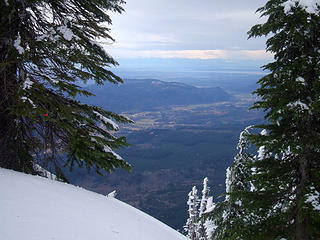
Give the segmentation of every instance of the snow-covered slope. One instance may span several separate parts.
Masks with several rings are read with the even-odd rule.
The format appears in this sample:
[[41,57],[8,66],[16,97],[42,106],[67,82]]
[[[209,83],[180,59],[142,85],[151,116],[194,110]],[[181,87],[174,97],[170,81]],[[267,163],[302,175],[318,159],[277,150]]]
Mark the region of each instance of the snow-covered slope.
[[187,238],[161,222],[146,214],[114,198],[108,197],[67,184],[53,181],[45,178],[28,175],[0,168],[0,240],[95,240],[186,240]]

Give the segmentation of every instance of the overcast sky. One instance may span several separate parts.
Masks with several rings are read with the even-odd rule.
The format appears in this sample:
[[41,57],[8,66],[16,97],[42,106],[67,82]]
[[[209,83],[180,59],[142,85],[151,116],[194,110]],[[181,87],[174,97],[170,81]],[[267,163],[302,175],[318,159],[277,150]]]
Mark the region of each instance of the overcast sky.
[[148,58],[152,57],[161,58],[189,58],[212,59],[228,59],[261,60],[270,58],[270,55],[265,53],[265,39],[253,39],[247,40],[247,31],[255,24],[262,21],[255,12],[257,8],[263,6],[266,0],[128,0],[124,7],[126,12],[120,15],[115,13],[111,15],[113,22],[111,35],[116,39],[116,43],[107,47],[107,51],[115,58]]

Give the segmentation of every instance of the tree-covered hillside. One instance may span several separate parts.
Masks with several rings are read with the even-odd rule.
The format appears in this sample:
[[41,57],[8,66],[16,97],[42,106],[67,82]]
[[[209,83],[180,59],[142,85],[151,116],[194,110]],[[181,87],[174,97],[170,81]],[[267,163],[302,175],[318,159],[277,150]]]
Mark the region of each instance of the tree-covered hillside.
[[95,97],[83,100],[93,104],[101,106],[119,112],[137,112],[152,111],[170,107],[170,106],[179,105],[201,104],[227,101],[232,100],[232,96],[219,87],[213,87],[201,88],[186,84],[177,82],[167,82],[154,79],[127,79],[124,84],[118,85],[106,85],[102,87],[93,85],[88,86],[87,89],[95,94]]

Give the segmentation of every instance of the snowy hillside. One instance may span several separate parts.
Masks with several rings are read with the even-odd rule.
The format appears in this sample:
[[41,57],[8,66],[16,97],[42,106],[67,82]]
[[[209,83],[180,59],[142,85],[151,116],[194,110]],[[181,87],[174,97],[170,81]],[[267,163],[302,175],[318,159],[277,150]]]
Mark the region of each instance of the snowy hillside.
[[35,176],[28,175],[0,168],[0,235],[2,240],[41,240],[45,239],[66,240],[177,240],[186,240],[187,238],[161,222],[146,214],[114,198],[105,196],[70,185]]

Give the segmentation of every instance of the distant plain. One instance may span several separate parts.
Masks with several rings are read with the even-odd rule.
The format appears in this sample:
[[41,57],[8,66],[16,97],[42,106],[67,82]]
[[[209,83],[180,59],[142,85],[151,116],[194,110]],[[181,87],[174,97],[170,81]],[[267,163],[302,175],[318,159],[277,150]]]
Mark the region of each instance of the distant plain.
[[88,89],[94,92],[96,97],[83,100],[103,107],[108,110],[123,114],[133,119],[135,124],[121,126],[120,135],[126,136],[131,146],[118,152],[121,156],[133,165],[133,170],[130,174],[120,169],[103,178],[93,173],[88,174],[85,170],[77,170],[70,174],[71,182],[97,192],[106,194],[116,189],[118,193],[118,198],[148,213],[176,229],[181,230],[187,218],[187,194],[195,184],[201,190],[203,177],[208,177],[212,193],[216,198],[224,192],[225,172],[226,168],[232,164],[240,132],[248,125],[257,124],[263,122],[263,113],[249,110],[256,98],[250,93],[256,88],[256,83],[265,73],[249,70],[247,71],[230,70],[212,71],[170,71],[120,70],[116,73],[125,78],[123,86],[115,86],[108,84],[101,86],[90,85]]

